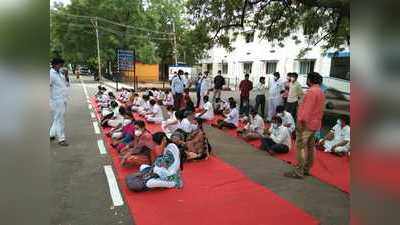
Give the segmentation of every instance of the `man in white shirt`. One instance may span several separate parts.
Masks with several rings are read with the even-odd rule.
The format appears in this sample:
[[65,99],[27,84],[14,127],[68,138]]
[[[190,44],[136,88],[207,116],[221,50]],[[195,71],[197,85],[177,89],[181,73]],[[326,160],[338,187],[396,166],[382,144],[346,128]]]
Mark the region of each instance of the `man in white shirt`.
[[161,124],[161,123],[164,119],[163,111],[160,105],[162,104],[162,101],[157,102],[154,100],[150,100],[151,110],[145,117],[148,122],[152,122],[157,124]]
[[203,98],[204,106],[203,104],[201,112],[197,113],[196,116],[198,118],[205,120],[212,120],[214,117],[214,111],[212,103],[209,100],[209,96],[204,96]]
[[208,73],[205,73],[204,76],[201,81],[200,86],[200,106],[203,106],[204,104],[204,100],[203,102],[204,97],[209,95],[210,88],[211,90],[211,85],[210,81],[208,77]]
[[226,118],[223,120],[219,120],[218,119],[217,124],[213,124],[211,125],[220,129],[226,128],[231,129],[235,129],[238,127],[239,121],[239,112],[235,101],[231,101],[233,102],[230,102],[230,106],[229,113],[224,113],[224,115],[222,115]]
[[68,146],[65,136],[64,125],[64,116],[66,109],[68,96],[68,92],[67,83],[65,77],[60,70],[64,63],[64,60],[60,58],[54,58],[51,63],[52,67],[50,70],[50,105],[52,116],[52,120],[49,134],[50,140],[54,140],[57,136],[58,142],[60,146]]
[[281,93],[284,89],[284,87],[283,83],[280,79],[280,75],[278,71],[274,73],[274,78],[270,80],[268,90],[269,88],[268,105],[268,113],[267,120],[271,120],[271,118],[275,115],[277,106],[282,104],[283,101]]
[[261,138],[264,132],[265,126],[264,119],[258,114],[256,110],[252,109],[250,113],[249,119],[246,122],[245,128],[241,129],[239,127],[238,131],[238,135],[243,137],[244,139],[249,140],[253,140]]
[[341,116],[337,121],[337,123],[330,131],[326,136],[325,138],[319,141],[319,145],[323,147],[325,152],[330,152],[342,155],[350,151],[350,128],[347,116]]
[[257,113],[259,112],[259,108],[261,108],[261,112],[260,114],[264,119],[265,115],[265,102],[266,100],[265,95],[267,91],[267,88],[265,82],[265,77],[260,77],[259,82],[259,83],[253,90],[254,93],[256,97],[255,101],[256,101],[255,105],[255,109]]
[[184,115],[182,116],[185,118],[178,118],[178,125],[177,129],[180,129],[184,131],[185,133],[190,134],[195,131],[198,130],[198,126],[194,121],[194,117],[193,112],[189,111],[185,111]]
[[284,106],[283,105],[279,105],[276,109],[276,115],[280,117],[282,120],[282,122],[283,126],[287,127],[290,133],[294,132],[295,130],[295,124],[294,119],[290,113],[286,111]]
[[267,135],[262,138],[261,141],[261,149],[266,151],[271,154],[278,153],[288,153],[291,146],[291,137],[289,131],[287,127],[283,126],[281,118],[277,116],[273,116],[271,121],[272,123],[270,128],[267,133]]

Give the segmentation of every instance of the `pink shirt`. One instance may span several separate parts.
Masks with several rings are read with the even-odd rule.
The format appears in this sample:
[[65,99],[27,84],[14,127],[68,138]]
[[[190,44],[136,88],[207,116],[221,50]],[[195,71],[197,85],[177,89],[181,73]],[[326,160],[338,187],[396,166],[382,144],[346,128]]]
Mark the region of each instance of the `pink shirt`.
[[325,97],[319,85],[312,85],[309,89],[305,95],[303,100],[299,107],[297,117],[298,122],[304,122],[307,128],[314,131],[319,130],[321,127],[323,113],[324,109],[325,101]]

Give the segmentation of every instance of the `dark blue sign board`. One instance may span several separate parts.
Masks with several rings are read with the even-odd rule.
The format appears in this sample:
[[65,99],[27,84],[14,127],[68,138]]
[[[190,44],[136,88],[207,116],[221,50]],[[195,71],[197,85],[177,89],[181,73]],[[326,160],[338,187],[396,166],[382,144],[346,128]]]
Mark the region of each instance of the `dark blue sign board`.
[[129,50],[119,50],[118,48],[118,56],[117,54],[118,62],[118,69],[121,70],[128,70],[133,68],[134,54],[134,52]]

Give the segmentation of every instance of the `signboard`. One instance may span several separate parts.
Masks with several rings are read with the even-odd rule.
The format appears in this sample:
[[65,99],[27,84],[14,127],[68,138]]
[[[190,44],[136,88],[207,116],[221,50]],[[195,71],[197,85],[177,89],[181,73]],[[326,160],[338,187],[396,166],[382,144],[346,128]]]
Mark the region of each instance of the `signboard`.
[[169,73],[168,72],[169,76],[169,80],[171,80],[174,75],[175,71],[176,73],[180,70],[183,70],[184,74],[186,71],[190,76],[192,72],[192,68],[191,67],[175,65],[171,65],[170,67],[169,65],[169,71],[168,69]]
[[118,63],[118,70],[129,70],[133,68],[134,54],[134,52],[129,50],[122,50],[118,49],[117,55]]

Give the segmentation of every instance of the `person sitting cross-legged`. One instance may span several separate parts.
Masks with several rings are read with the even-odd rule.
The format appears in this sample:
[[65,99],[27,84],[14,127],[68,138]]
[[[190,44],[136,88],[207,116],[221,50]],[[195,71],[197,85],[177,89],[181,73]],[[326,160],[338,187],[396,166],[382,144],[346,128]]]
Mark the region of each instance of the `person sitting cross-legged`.
[[157,101],[152,99],[151,101],[150,99],[151,111],[146,114],[145,117],[148,122],[150,122],[160,124],[164,119],[163,111],[161,105],[162,107],[162,101],[160,100]]
[[325,137],[318,142],[318,146],[323,147],[325,152],[330,152],[340,156],[345,154],[349,152],[350,148],[350,128],[347,116],[341,116],[337,121],[337,123],[328,133]]
[[209,96],[204,96],[203,99],[204,104],[203,104],[200,112],[196,114],[195,118],[199,118],[203,120],[212,120],[214,117],[214,110],[212,104],[209,100]]
[[273,116],[271,122],[271,126],[264,136],[261,140],[261,149],[266,151],[271,154],[278,153],[288,153],[291,146],[291,137],[289,131],[287,127],[283,126],[281,118],[277,116]]
[[250,114],[249,118],[245,120],[245,124],[246,123],[244,128],[238,128],[237,132],[239,136],[240,136],[247,140],[253,140],[261,138],[264,132],[265,126],[263,118],[259,115],[255,109],[252,109],[250,113]]
[[281,117],[283,126],[287,127],[289,130],[290,134],[292,134],[295,130],[295,124],[294,119],[290,113],[286,111],[284,106],[282,105],[278,105],[276,109],[276,116],[277,116]]
[[225,119],[217,121],[217,124],[213,124],[211,125],[220,129],[228,128],[229,129],[235,129],[238,127],[239,121],[239,112],[237,108],[236,103],[237,102],[234,101],[230,102],[230,108],[229,112],[227,111],[225,111],[223,117],[224,115]]

